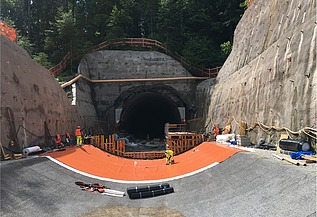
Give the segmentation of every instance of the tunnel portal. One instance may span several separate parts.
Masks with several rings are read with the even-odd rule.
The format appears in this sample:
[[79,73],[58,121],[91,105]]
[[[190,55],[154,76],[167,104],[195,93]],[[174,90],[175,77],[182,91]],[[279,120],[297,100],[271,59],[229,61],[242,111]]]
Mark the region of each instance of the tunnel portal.
[[159,93],[148,92],[146,93],[142,93],[135,96],[128,100],[123,106],[122,112],[120,118],[120,125],[119,130],[124,133],[131,134],[136,138],[141,139],[145,139],[164,138],[164,127],[165,123],[180,123],[181,120],[179,111],[177,105],[169,98]]

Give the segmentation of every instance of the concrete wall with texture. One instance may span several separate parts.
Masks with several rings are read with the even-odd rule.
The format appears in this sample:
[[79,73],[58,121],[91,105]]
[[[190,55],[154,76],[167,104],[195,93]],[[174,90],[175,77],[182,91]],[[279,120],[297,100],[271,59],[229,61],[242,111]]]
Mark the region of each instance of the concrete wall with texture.
[[[204,82],[198,87],[201,97],[205,95],[209,96],[208,108],[204,109],[205,124],[209,123],[210,118],[216,123],[223,127],[228,121],[228,116],[234,116],[237,121],[246,121],[249,127],[257,122],[261,122],[268,126],[285,127],[297,132],[304,127],[316,127],[316,94],[317,90],[316,59],[316,35],[317,31],[316,12],[316,1],[298,0],[282,1],[268,0],[257,0],[246,10],[235,31],[233,47],[232,51],[218,75],[215,85],[210,86],[210,82]],[[257,143],[261,139],[274,143],[278,140],[280,132],[266,132],[257,128],[247,134],[253,143]],[[234,130],[238,134],[238,125],[232,121]],[[211,129],[210,123],[207,129]]]

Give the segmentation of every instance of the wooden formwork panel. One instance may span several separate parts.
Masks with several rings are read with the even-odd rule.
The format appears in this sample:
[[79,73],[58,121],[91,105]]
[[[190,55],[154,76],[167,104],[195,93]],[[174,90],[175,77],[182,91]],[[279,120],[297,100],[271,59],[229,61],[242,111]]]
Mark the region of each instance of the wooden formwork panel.
[[203,140],[202,141],[202,136],[199,134],[193,134],[183,133],[185,134],[179,133],[172,133],[168,135],[167,143],[171,148],[174,152],[174,155],[176,155],[184,152],[200,144]]
[[92,138],[92,142],[94,146],[99,147],[99,137],[97,136],[93,136]]
[[104,135],[101,135],[100,138],[100,148],[103,150],[105,150],[104,137]]
[[[94,145],[112,154],[129,158],[138,159],[157,159],[166,157],[164,152],[125,152],[125,142],[121,140],[117,142],[114,138],[114,135],[111,135],[106,138],[102,135],[93,137]],[[167,143],[171,148],[175,155],[182,153],[200,144],[203,140],[201,134],[183,134],[179,133],[177,134],[169,135],[167,139]]]
[[125,152],[124,155],[124,157],[128,158],[139,159],[155,159],[164,158],[165,156],[165,152]]

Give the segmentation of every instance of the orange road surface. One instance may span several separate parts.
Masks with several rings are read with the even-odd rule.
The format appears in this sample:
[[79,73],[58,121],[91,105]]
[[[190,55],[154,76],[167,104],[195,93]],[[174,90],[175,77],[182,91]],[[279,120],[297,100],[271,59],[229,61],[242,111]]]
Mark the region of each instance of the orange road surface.
[[82,174],[101,179],[106,180],[122,182],[135,182],[139,183],[144,182],[154,182],[171,180],[188,176],[197,173],[213,166],[227,159],[236,153],[244,150],[230,147],[212,142],[204,142],[195,148],[174,157],[175,163],[171,165],[165,165],[165,159],[150,160],[128,159],[112,155],[101,150],[91,145],[85,145],[82,147],[69,147],[64,151],[59,151],[42,154],[41,156],[46,156],[57,163]]

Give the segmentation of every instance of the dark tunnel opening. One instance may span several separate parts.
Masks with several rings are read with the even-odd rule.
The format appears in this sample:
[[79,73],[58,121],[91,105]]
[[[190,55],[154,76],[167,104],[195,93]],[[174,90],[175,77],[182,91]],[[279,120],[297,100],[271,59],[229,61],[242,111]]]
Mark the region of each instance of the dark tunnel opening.
[[151,139],[157,138],[164,139],[164,129],[165,123],[180,123],[180,115],[176,104],[170,99],[158,93],[144,93],[138,95],[134,97],[124,104],[120,120],[120,132],[133,135],[136,139]]

